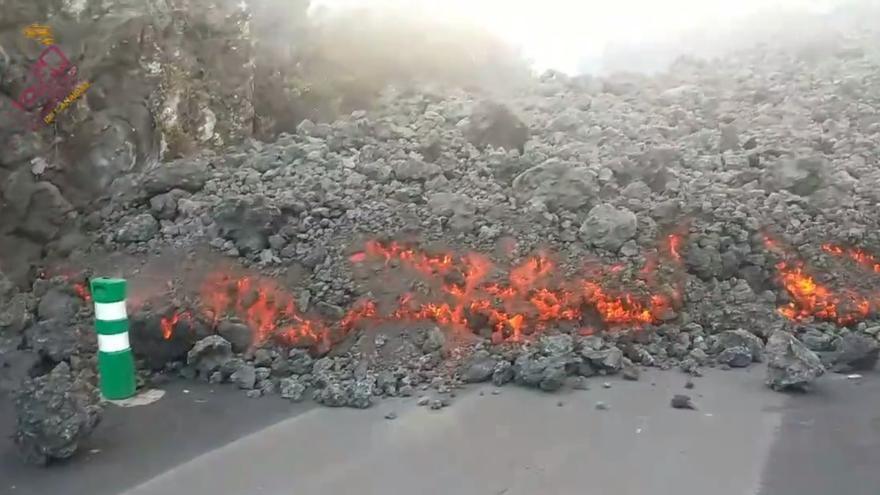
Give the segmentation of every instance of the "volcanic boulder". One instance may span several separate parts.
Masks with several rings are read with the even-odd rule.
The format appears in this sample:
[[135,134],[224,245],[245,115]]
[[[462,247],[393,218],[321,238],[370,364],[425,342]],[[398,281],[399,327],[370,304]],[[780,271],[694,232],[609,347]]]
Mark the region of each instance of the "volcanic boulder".
[[[566,377],[576,364],[576,359],[573,353],[574,345],[572,337],[566,334],[558,334],[554,335],[544,335],[540,337],[536,344],[527,349],[517,357],[513,365],[514,377],[517,383],[529,386],[537,387],[545,391],[554,391],[559,389],[564,385]],[[493,380],[500,371],[496,368],[493,374]]]
[[264,204],[263,199],[249,200],[238,198],[224,200],[214,209],[214,218],[221,236],[234,242],[237,249],[244,255],[259,253],[268,246],[268,237],[277,231],[281,220],[281,211],[276,207]]
[[116,240],[123,243],[130,243],[150,241],[159,231],[159,225],[156,219],[150,214],[145,213],[134,217],[129,220],[117,231]]
[[140,182],[144,191],[153,196],[169,192],[175,189],[191,192],[199,191],[204,187],[209,177],[207,164],[194,160],[181,160],[171,165],[158,166],[145,173]]
[[130,316],[130,332],[131,346],[136,357],[143,359],[147,367],[154,370],[159,370],[165,367],[168,363],[181,361],[185,360],[188,352],[193,346],[196,341],[210,335],[210,331],[204,323],[187,312],[180,313],[174,308],[167,308],[163,311],[154,311],[146,310],[136,312]]
[[529,137],[529,131],[525,124],[506,106],[496,102],[486,101],[475,106],[470,116],[464,133],[468,141],[480,149],[489,146],[511,150],[515,149],[523,153],[525,145]]
[[514,179],[513,188],[518,197],[526,201],[536,201],[545,205],[551,212],[559,209],[576,210],[589,206],[597,196],[599,191],[596,173],[578,164],[564,161],[557,158],[552,158],[523,172]]
[[[736,348],[744,348],[749,357],[749,362],[761,362],[763,359],[764,345],[762,340],[757,336],[743,329],[737,329],[722,332],[715,336],[714,352],[721,353],[729,349]],[[744,354],[740,349],[737,353]]]
[[187,355],[187,364],[192,367],[202,376],[207,379],[213,372],[221,369],[224,365],[233,360],[232,345],[222,337],[217,335],[211,335],[197,342]]
[[770,182],[779,188],[800,196],[810,196],[824,186],[829,173],[829,163],[822,157],[803,157],[795,159],[779,160],[771,170]]
[[564,381],[566,377],[566,366],[568,362],[565,358],[560,356],[544,357],[533,354],[523,353],[514,364],[515,379],[517,383],[528,386],[537,387],[545,391],[554,391],[559,389],[564,385]]
[[52,288],[42,297],[38,306],[37,311],[39,318],[43,320],[57,319],[61,321],[70,321],[81,306],[79,299],[63,290],[59,288]]
[[245,365],[236,370],[230,377],[232,382],[236,384],[240,388],[246,390],[250,390],[254,389],[257,380],[255,367],[249,365]]
[[294,402],[298,402],[302,400],[307,387],[301,383],[298,379],[292,377],[290,378],[286,378],[279,381],[280,394],[282,398],[288,399]]
[[771,335],[765,348],[765,352],[768,358],[767,385],[778,391],[789,389],[804,389],[814,380],[825,373],[825,369],[819,357],[791,334],[781,330],[777,330]]
[[84,382],[73,378],[67,363],[61,363],[51,373],[24,382],[14,399],[17,421],[14,441],[23,459],[27,462],[44,466],[52,459],[64,459],[73,456],[83,440],[89,436],[100,420],[102,410],[99,404],[99,394],[95,388]]
[[34,305],[35,299],[29,294],[20,293],[15,295],[8,299],[0,300],[0,336],[8,336],[17,335],[29,325],[33,319],[32,306]]
[[632,212],[626,209],[618,209],[608,204],[601,204],[592,208],[580,228],[580,236],[583,241],[597,247],[615,252],[627,241],[635,236],[637,228],[637,218]]
[[478,383],[488,381],[491,379],[495,371],[498,361],[487,354],[473,356],[463,367],[461,374],[462,380],[467,383]]
[[469,232],[473,230],[477,211],[476,207],[471,199],[463,195],[452,193],[434,193],[429,198],[427,204],[434,214],[440,216],[449,217],[449,226],[453,232]]
[[607,349],[601,350],[590,349],[586,348],[581,350],[581,354],[585,361],[590,365],[592,369],[602,370],[610,374],[619,372],[623,367],[623,352],[615,346]]
[[844,336],[836,342],[835,351],[828,356],[829,366],[831,370],[835,372],[846,373],[857,371],[868,371],[874,369],[880,355],[880,346],[874,339],[858,334],[851,333]]
[[736,368],[740,368],[747,367],[752,361],[752,355],[748,348],[741,346],[733,346],[725,349],[718,355],[718,361],[731,367]]
[[370,378],[363,378],[358,380],[335,381],[331,381],[323,388],[315,392],[314,399],[321,404],[331,407],[348,407],[362,409],[369,408],[372,404],[373,391],[375,380]]
[[253,333],[250,327],[240,322],[224,320],[220,323],[217,330],[218,334],[228,341],[229,341],[234,352],[239,353],[245,352],[251,345],[253,340]]
[[37,323],[25,331],[25,340],[29,348],[39,354],[42,358],[47,359],[54,363],[59,363],[68,359],[79,351],[80,343],[80,336],[84,337],[82,328],[59,320],[50,320]]

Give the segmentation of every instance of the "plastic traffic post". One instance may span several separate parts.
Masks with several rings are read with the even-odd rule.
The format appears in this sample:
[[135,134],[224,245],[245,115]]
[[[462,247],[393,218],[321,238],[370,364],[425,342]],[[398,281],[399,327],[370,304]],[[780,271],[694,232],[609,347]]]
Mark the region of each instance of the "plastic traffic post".
[[97,334],[98,338],[98,365],[100,389],[104,397],[113,400],[125,399],[134,395],[136,386],[134,360],[129,341],[129,323],[126,310],[126,283],[125,279],[109,278],[96,278],[91,280],[91,292],[94,302]]

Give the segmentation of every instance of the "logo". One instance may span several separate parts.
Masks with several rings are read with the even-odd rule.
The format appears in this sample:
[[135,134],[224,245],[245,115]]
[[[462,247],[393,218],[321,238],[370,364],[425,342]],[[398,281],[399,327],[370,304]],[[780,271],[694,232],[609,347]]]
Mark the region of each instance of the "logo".
[[38,130],[43,123],[48,124],[55,120],[57,113],[65,109],[88,89],[90,83],[77,84],[77,68],[56,44],[50,28],[44,25],[33,24],[23,29],[23,34],[28,38],[37,40],[46,46],[28,73],[26,83],[30,85],[25,88],[16,100],[11,101],[12,108],[0,109],[4,121],[19,125],[24,129],[29,127],[33,131]]

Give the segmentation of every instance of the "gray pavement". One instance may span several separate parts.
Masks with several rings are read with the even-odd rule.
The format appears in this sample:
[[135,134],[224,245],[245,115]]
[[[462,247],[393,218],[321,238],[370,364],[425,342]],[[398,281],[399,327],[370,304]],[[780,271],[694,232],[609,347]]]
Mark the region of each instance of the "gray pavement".
[[44,468],[25,465],[17,458],[10,437],[14,430],[14,416],[11,403],[6,397],[0,396],[0,494],[87,495],[115,495],[204,453],[282,420],[311,409],[306,405],[293,405],[279,398],[247,399],[242,391],[230,386],[210,386],[206,384],[180,381],[165,385],[166,395],[156,403],[140,407],[128,408],[108,406],[101,425],[73,459]]
[[[531,495],[602,493],[617,495],[829,495],[878,495],[880,472],[880,376],[873,374],[855,382],[837,374],[824,378],[812,395],[782,395],[764,388],[762,367],[747,370],[715,371],[696,381],[696,389],[684,391],[685,376],[678,372],[648,372],[637,382],[610,380],[613,388],[603,389],[601,379],[592,379],[591,390],[548,394],[510,386],[493,395],[494,387],[474,387],[455,399],[453,406],[436,412],[415,405],[415,399],[382,401],[367,411],[292,406],[274,399],[249,400],[227,386],[207,395],[212,407],[174,389],[158,404],[127,410],[114,410],[89,447],[102,449],[48,470],[10,468],[8,452],[0,450],[0,480],[13,479],[16,493],[160,495],[314,494]],[[674,393],[691,394],[699,410],[671,410],[669,400]],[[395,421],[382,418],[392,409],[399,415]],[[608,403],[609,411],[596,410],[596,401]],[[142,432],[131,433],[134,419]]]

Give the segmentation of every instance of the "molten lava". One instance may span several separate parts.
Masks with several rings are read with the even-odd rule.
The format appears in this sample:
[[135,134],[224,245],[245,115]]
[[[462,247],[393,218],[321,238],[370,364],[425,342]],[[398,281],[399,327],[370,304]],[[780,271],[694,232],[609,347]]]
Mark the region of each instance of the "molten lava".
[[[681,304],[680,289],[644,289],[639,294],[612,289],[609,283],[626,276],[628,270],[621,264],[567,281],[558,275],[556,265],[547,253],[539,253],[506,270],[506,275],[485,256],[475,253],[429,253],[401,243],[368,241],[362,251],[352,254],[348,259],[355,264],[380,263],[389,270],[408,270],[424,281],[417,293],[403,293],[389,311],[380,312],[377,301],[363,299],[356,304],[335,323],[307,316],[298,309],[295,297],[271,279],[217,272],[206,277],[200,287],[200,317],[216,325],[225,318],[236,317],[252,329],[254,346],[270,340],[301,347],[331,344],[353,330],[362,322],[393,321],[430,321],[464,332],[490,333],[494,342],[519,341],[554,324],[564,322],[584,334],[596,332],[595,327],[637,327],[659,321],[665,313]],[[680,270],[681,236],[669,235],[661,252],[664,259]],[[163,339],[171,340],[179,323],[194,316],[188,311],[161,317],[160,326]],[[643,287],[653,287],[658,260],[654,259],[639,272]]]
[[[779,281],[792,301],[778,308],[779,313],[794,321],[800,321],[811,318],[835,322],[841,325],[849,325],[865,319],[876,307],[877,297],[868,297],[853,290],[836,290],[817,282],[815,278],[807,272],[802,261],[798,260],[797,256],[790,254],[791,250],[765,233],[764,240],[766,248],[784,260],[776,264]],[[822,251],[835,256],[848,256],[862,265],[871,266],[874,258],[857,249],[847,249],[831,244],[822,244]]]
[[847,248],[837,245],[825,243],[821,246],[822,250],[827,253],[835,256],[842,257],[844,256],[849,258],[861,266],[869,269],[876,273],[880,273],[880,262],[872,255],[858,248]]
[[[507,281],[502,283],[485,281],[496,269],[486,257],[473,253],[458,257],[448,254],[428,255],[396,243],[386,245],[373,241],[360,253],[349,258],[356,263],[365,263],[375,259],[387,266],[405,267],[426,277],[440,287],[441,296],[423,300],[412,294],[405,294],[399,299],[397,309],[386,316],[376,315],[374,306],[370,317],[394,320],[430,320],[456,328],[476,331],[488,327],[493,333],[493,341],[519,341],[527,334],[538,331],[555,322],[567,321],[574,325],[582,325],[585,315],[594,313],[605,326],[638,326],[659,321],[660,316],[681,300],[675,290],[669,294],[659,293],[642,297],[627,293],[616,294],[603,287],[600,281],[585,279],[558,282],[555,278],[555,263],[544,253],[530,257],[508,271]],[[669,236],[669,252],[676,265],[679,261],[681,237]],[[616,266],[607,271],[610,275],[623,273],[623,266]]]
[[276,338],[292,345],[315,344],[327,338],[327,329],[324,324],[306,318],[297,311],[293,296],[281,288],[273,280],[245,276],[240,278],[218,273],[207,277],[200,290],[201,300],[206,317],[215,322],[225,316],[237,316],[254,331],[254,344],[262,343],[270,338]]
[[168,316],[160,318],[160,326],[164,340],[171,340],[174,334],[174,330],[179,321],[184,320],[188,320],[191,316],[189,312],[183,312],[179,313],[175,312],[172,316]]
[[809,318],[816,318],[835,322],[842,325],[846,325],[865,319],[871,311],[871,304],[869,300],[850,291],[838,293],[816,282],[813,277],[805,273],[801,263],[791,263],[781,262],[776,265],[779,272],[782,284],[792,301],[778,310],[781,314],[794,321],[799,321]]

